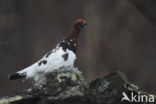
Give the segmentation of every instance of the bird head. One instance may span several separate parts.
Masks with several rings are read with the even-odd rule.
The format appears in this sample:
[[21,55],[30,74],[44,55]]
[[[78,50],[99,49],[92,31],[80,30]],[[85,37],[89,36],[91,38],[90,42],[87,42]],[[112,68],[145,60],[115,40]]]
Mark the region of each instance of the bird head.
[[77,39],[79,35],[81,29],[87,24],[86,21],[80,18],[76,20],[72,26],[71,30],[70,28],[70,32],[67,36],[66,39],[72,39],[70,38],[75,39],[75,42],[77,42]]
[[79,28],[83,28],[86,24],[87,26],[87,22],[83,19],[80,18],[76,20],[76,24],[77,24],[81,27]]

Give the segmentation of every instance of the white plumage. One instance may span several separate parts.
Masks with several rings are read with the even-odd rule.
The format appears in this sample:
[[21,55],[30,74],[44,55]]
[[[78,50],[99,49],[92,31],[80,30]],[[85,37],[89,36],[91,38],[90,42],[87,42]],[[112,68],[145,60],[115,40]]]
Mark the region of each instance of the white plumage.
[[[35,78],[33,79],[37,80],[41,79],[41,76],[43,76],[47,73],[52,72],[54,70],[64,66],[73,66],[74,64],[75,59],[76,61],[76,57],[75,53],[74,53],[70,50],[67,49],[65,52],[62,48],[63,47],[58,47],[58,46],[54,49],[53,49],[51,54],[47,57],[46,56],[46,55],[41,59],[37,62],[30,66],[16,73],[22,74],[26,74],[26,78]],[[63,55],[67,54],[68,54],[68,57],[66,61],[63,57]],[[44,61],[48,61],[46,62],[48,63],[44,64],[39,65],[40,62],[44,60]]]

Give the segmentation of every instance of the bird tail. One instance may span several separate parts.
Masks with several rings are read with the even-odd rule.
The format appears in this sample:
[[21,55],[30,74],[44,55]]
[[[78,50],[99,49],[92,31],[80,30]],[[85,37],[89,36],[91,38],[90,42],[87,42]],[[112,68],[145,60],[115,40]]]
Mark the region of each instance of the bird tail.
[[15,73],[10,75],[7,77],[11,80],[13,80],[26,77],[26,74],[21,73],[23,74],[17,73]]

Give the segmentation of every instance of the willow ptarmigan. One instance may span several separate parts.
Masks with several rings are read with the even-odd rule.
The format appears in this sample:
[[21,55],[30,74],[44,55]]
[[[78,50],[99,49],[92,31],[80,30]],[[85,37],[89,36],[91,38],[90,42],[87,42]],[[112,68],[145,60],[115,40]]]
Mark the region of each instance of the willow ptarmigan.
[[76,59],[76,58],[77,40],[79,36],[80,31],[86,24],[85,20],[81,19],[77,19],[74,23],[68,35],[62,40],[58,43],[56,47],[46,54],[45,54],[43,58],[42,58],[38,61],[32,65],[24,69],[13,74],[8,77],[12,80],[25,77],[28,79],[28,78],[32,78],[37,81],[38,79],[39,81],[42,75],[43,78],[45,74],[51,72],[56,69],[58,69],[64,66],[73,66]]

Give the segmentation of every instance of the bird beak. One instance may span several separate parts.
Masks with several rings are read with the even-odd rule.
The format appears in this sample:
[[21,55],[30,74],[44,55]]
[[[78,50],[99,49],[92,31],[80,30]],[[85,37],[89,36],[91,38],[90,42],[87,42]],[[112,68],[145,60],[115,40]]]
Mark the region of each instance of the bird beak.
[[84,25],[87,25],[87,23],[88,22],[84,21]]

